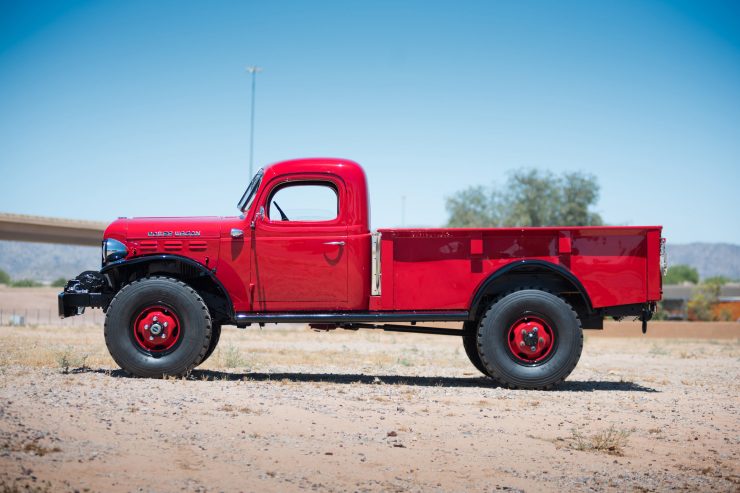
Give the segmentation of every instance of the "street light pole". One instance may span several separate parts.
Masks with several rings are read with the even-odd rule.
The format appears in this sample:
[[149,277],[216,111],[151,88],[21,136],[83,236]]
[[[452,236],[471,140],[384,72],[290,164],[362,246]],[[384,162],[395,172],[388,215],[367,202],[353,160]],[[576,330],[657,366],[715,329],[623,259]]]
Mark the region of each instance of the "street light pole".
[[249,167],[249,174],[250,180],[253,175],[254,135],[255,107],[256,79],[256,74],[262,71],[262,68],[257,66],[249,66],[245,69],[252,75],[251,110],[250,125],[250,144]]

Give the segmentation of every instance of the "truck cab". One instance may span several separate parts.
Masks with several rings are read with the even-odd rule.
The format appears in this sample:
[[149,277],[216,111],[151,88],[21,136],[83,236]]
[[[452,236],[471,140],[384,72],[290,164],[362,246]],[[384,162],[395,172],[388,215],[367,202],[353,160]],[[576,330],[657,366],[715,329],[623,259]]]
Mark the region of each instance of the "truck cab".
[[[233,225],[234,233],[222,239],[222,247],[242,246],[249,257],[249,306],[243,308],[251,312],[339,310],[367,310],[369,301],[371,236],[369,229],[368,199],[365,173],[358,164],[346,160],[313,159],[280,162],[257,172],[251,191],[240,203],[242,215]],[[239,271],[243,264],[242,256],[228,267]],[[227,264],[229,259],[221,258]]]

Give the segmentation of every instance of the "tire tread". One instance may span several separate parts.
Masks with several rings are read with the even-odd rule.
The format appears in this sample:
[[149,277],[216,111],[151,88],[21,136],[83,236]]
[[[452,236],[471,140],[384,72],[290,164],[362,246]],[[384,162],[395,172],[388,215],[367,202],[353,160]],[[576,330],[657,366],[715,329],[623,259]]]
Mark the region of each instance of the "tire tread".
[[[537,286],[530,286],[508,291],[495,298],[489,307],[481,318],[478,326],[482,327],[500,301],[510,295],[520,291],[531,290],[549,294],[556,297],[564,303],[567,309],[571,311],[577,322],[578,331],[579,335],[577,343],[579,357],[583,347],[583,334],[581,321],[577,313],[573,308],[566,300],[544,288]],[[484,353],[480,351],[482,343],[482,334],[480,330],[477,331],[477,344],[481,360],[488,371],[487,374],[498,383],[507,388],[516,389],[523,387],[513,382],[500,372],[496,372],[489,363]],[[549,390],[560,384],[570,375],[577,365],[579,358],[575,358],[572,364],[568,365],[567,371],[562,372],[563,376],[556,381],[550,383],[545,385],[526,388],[537,390]]]
[[[109,304],[108,310],[115,305],[121,296],[133,287],[143,282],[153,280],[160,280],[170,282],[185,288],[201,308],[206,328],[206,337],[197,357],[185,368],[181,371],[174,372],[169,375],[161,375],[161,377],[168,376],[182,377],[188,376],[193,369],[202,362],[209,347],[212,333],[212,321],[210,313],[206,304],[200,295],[190,286],[184,282],[178,279],[166,276],[151,276],[137,279],[132,282],[125,285],[118,291]],[[116,358],[109,342],[109,317],[106,316],[104,324],[104,335],[109,353],[125,373],[130,376],[137,376],[137,373],[148,373],[148,369],[134,367],[133,370],[124,367]]]

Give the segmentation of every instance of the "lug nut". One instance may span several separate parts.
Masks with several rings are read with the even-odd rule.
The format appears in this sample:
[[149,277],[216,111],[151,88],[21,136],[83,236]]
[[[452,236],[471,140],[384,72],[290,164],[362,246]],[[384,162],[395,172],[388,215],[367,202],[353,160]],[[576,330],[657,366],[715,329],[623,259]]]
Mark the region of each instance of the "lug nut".
[[163,325],[165,328],[168,326],[168,322],[164,322]]
[[545,340],[544,342],[544,338],[540,337],[538,342],[540,343],[538,344],[544,344]]
[[157,322],[158,321],[158,317],[156,316],[154,316],[152,320],[153,322]]
[[534,333],[537,333],[538,332],[538,328],[536,327],[534,327],[533,330]]
[[164,332],[161,334],[161,338],[164,339],[166,338],[166,334]]
[[145,324],[144,329],[147,330],[149,329],[149,325],[147,324]]
[[525,347],[525,344],[522,340],[520,343],[520,347],[523,347],[521,348]]
[[534,352],[535,350],[536,352],[536,346],[532,346],[531,345],[530,350]]
[[152,337],[151,335],[149,338],[150,341],[153,341],[154,339],[153,335]]

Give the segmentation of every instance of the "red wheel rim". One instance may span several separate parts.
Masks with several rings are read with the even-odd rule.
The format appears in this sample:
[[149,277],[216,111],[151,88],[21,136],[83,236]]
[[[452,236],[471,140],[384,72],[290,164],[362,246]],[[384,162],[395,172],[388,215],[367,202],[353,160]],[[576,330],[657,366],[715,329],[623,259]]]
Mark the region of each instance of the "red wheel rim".
[[159,305],[142,308],[134,323],[133,330],[136,341],[142,349],[151,352],[161,352],[172,348],[178,341],[181,333],[181,329],[178,317],[172,309]]
[[552,329],[543,319],[528,316],[521,318],[512,324],[508,332],[508,342],[509,348],[513,356],[518,360],[527,364],[538,363],[546,359],[551,352],[554,345],[555,337]]

